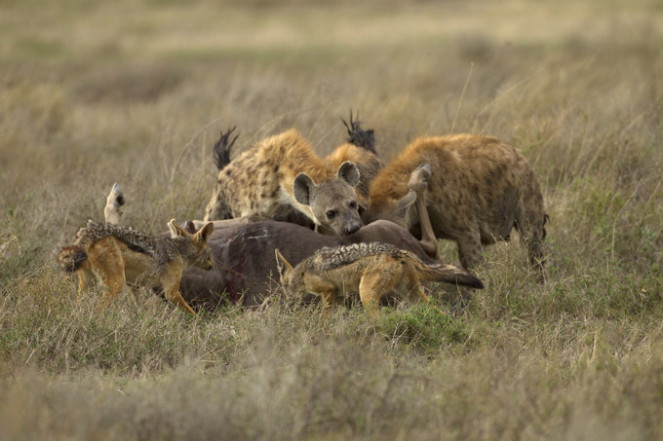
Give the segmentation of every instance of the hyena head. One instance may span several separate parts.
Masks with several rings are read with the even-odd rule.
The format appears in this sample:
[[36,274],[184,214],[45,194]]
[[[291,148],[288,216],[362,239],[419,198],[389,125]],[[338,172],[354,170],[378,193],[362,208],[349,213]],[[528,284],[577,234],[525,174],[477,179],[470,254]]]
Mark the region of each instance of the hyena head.
[[336,177],[327,181],[317,184],[305,173],[300,174],[294,179],[293,190],[295,198],[298,202],[309,207],[312,213],[313,221],[316,225],[332,231],[339,235],[347,235],[355,233],[363,224],[360,216],[358,203],[355,188],[359,182],[360,175],[358,169],[354,163],[346,161],[339,166]]
[[275,249],[276,262],[280,278],[280,282],[285,292],[293,296],[300,297],[304,297],[308,292],[304,282],[302,269],[300,266],[294,267],[288,262],[278,249]]
[[206,224],[197,231],[192,234],[175,223],[175,219],[172,219],[168,224],[171,234],[171,238],[176,241],[178,249],[187,266],[191,266],[206,270],[212,269],[214,264],[210,249],[207,245],[214,228],[214,224],[210,222]]

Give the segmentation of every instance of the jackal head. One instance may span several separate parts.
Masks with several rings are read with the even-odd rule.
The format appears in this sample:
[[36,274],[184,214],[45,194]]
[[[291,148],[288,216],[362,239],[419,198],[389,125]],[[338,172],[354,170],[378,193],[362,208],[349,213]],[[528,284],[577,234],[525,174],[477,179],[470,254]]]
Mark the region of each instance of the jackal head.
[[309,207],[311,211],[314,223],[319,227],[332,231],[339,235],[347,235],[355,233],[363,224],[359,212],[359,205],[354,187],[358,185],[360,175],[358,169],[354,163],[346,161],[338,167],[336,178],[317,184],[305,173],[298,174],[293,183],[293,191],[296,201]]
[[207,245],[209,237],[213,234],[214,224],[210,222],[206,224],[193,234],[190,233],[175,223],[175,218],[168,223],[172,239],[176,241],[179,250],[186,265],[208,270],[212,269],[214,264],[210,249]]
[[308,292],[302,276],[302,271],[292,266],[280,252],[278,249],[275,249],[276,262],[280,278],[280,282],[285,292],[290,295],[298,297],[304,297]]

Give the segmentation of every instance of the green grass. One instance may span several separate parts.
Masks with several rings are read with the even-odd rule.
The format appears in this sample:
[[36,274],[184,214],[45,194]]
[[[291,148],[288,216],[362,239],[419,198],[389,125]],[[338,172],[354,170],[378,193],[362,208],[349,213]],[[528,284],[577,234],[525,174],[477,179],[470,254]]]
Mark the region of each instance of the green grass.
[[[0,397],[0,439],[271,439],[460,439],[571,439],[642,440],[662,438],[663,378],[663,156],[659,141],[663,128],[663,9],[651,1],[525,2],[361,2],[283,2],[276,4],[195,1],[101,2],[71,0],[60,3],[0,1]],[[55,253],[88,217],[101,219],[105,196],[114,182],[120,182],[127,198],[126,223],[158,233],[169,219],[201,218],[216,176],[210,150],[220,131],[238,125],[238,151],[268,135],[295,126],[325,155],[344,139],[341,120],[351,108],[358,110],[364,125],[375,128],[379,154],[388,161],[417,136],[455,131],[496,135],[522,150],[540,179],[549,216],[547,247],[550,277],[546,286],[536,284],[517,239],[487,248],[478,274],[487,288],[474,293],[464,316],[441,315],[427,306],[382,311],[375,319],[356,308],[341,310],[322,323],[319,306],[293,308],[278,300],[258,312],[227,306],[191,319],[143,290],[124,294],[103,315],[95,312],[101,289],[79,297],[73,280],[55,266]],[[432,286],[431,302],[450,313],[457,295],[453,287]],[[439,248],[446,261],[457,262],[455,245],[445,242]]]

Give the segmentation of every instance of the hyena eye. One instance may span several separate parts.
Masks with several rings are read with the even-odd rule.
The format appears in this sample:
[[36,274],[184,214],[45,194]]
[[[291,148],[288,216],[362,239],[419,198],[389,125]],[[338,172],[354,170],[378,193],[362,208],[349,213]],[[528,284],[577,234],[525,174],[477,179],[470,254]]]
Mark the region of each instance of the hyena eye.
[[349,203],[349,207],[354,210],[355,209],[357,209],[357,202],[353,200]]
[[331,219],[335,217],[337,213],[335,210],[328,210],[325,214],[328,219]]

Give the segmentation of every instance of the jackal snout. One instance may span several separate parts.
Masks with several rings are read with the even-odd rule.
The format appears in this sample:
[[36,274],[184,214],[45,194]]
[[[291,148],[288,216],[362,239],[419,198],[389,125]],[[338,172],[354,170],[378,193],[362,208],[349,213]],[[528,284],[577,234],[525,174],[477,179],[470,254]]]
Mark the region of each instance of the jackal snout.
[[205,270],[211,270],[214,266],[214,260],[211,251],[207,246],[203,251],[193,263],[192,266]]
[[197,231],[193,223],[189,221],[180,226],[176,224],[173,218],[168,224],[171,234],[171,238],[177,240],[182,241],[181,245],[180,253],[185,260],[189,262],[188,265],[192,266],[205,270],[211,270],[214,266],[214,262],[211,250],[208,246],[208,240],[212,234],[214,229],[214,224],[210,222],[206,224]]

